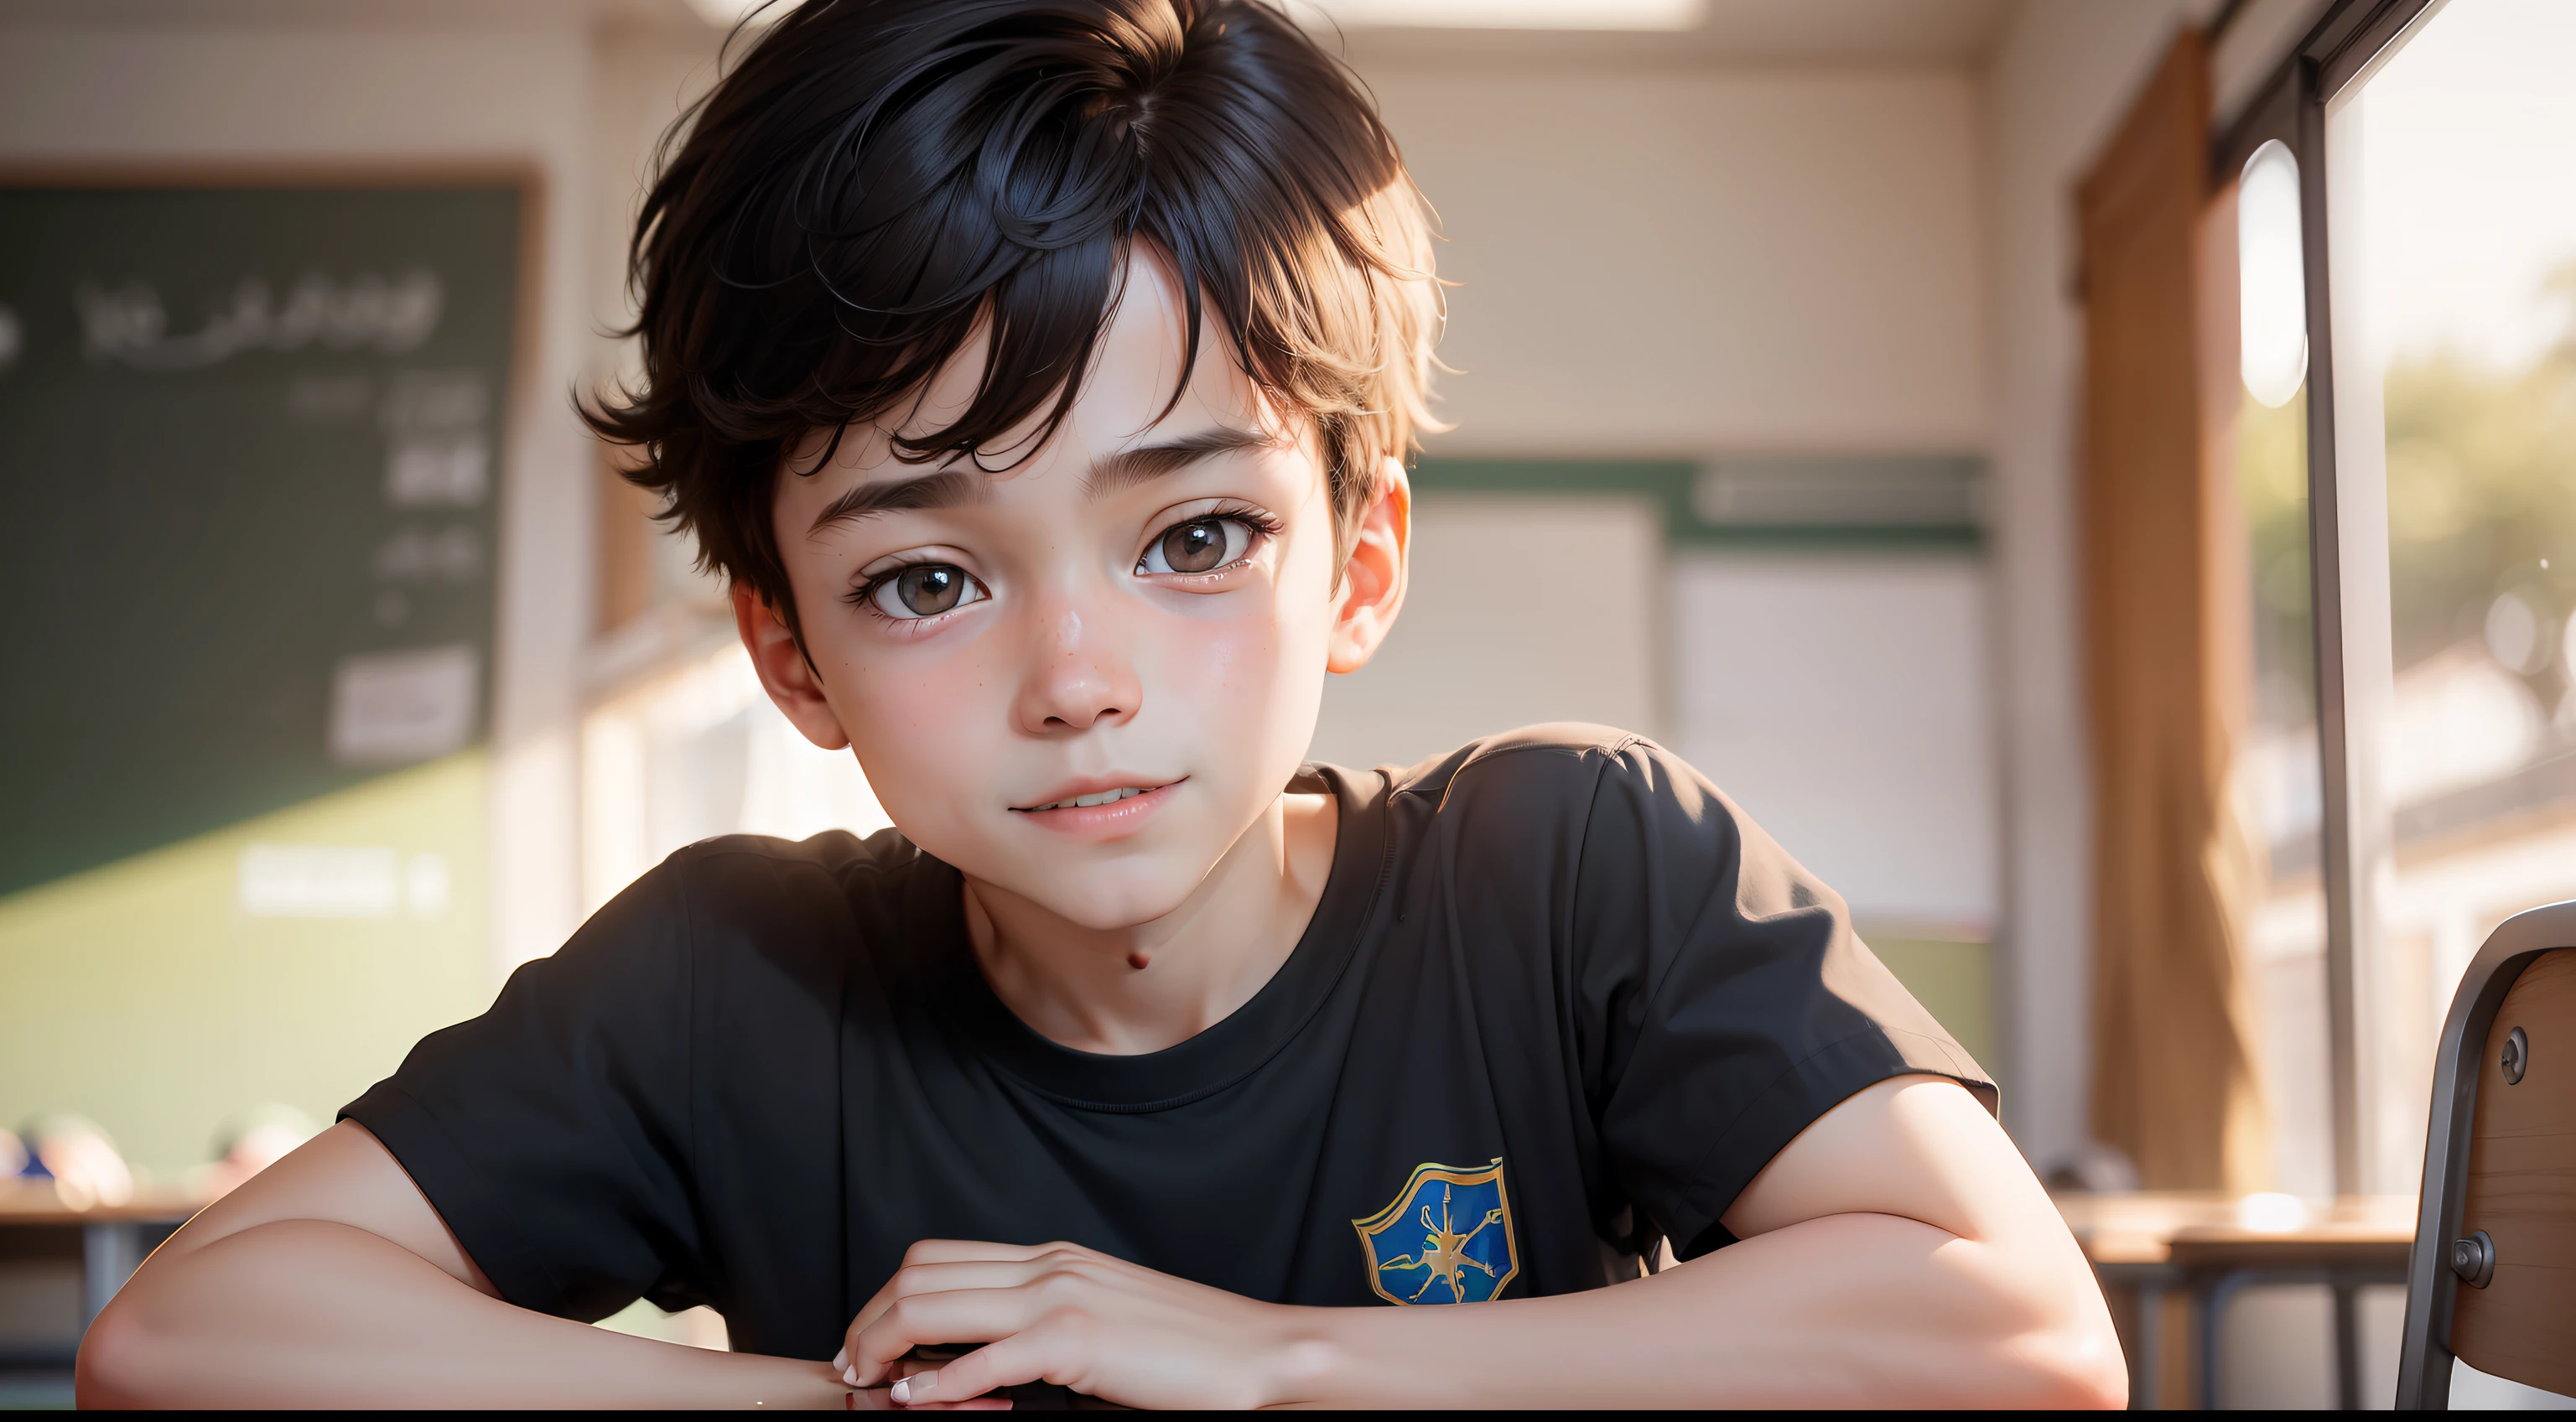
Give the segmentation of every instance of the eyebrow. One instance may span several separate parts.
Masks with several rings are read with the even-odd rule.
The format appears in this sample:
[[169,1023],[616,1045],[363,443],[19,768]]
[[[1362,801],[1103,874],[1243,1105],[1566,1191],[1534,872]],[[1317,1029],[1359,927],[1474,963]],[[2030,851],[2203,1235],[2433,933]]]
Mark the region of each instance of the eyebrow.
[[[1084,475],[1084,494],[1095,498],[1159,478],[1219,455],[1250,449],[1273,447],[1281,442],[1274,433],[1226,428],[1120,451],[1095,461]],[[957,507],[980,501],[989,494],[988,476],[979,471],[947,469],[904,480],[865,482],[844,492],[823,509],[808,528],[809,538],[832,524],[862,520],[882,513],[924,511]]]
[[1171,474],[1203,460],[1243,450],[1275,447],[1283,442],[1276,434],[1253,430],[1221,428],[1162,443],[1141,446],[1114,453],[1094,462],[1085,475],[1085,493],[1095,498]]
[[836,523],[858,521],[883,513],[953,508],[979,501],[988,493],[988,478],[980,472],[950,469],[903,480],[862,483],[842,493],[820,512],[808,529],[808,538]]

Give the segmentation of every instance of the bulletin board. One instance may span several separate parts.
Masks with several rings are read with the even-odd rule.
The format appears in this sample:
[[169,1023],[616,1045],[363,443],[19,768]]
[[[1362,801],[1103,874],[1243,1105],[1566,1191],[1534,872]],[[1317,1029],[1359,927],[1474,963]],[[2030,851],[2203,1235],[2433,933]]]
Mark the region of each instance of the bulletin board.
[[488,725],[503,446],[513,399],[535,191],[524,177],[489,173],[415,181],[109,181],[0,175],[0,485],[7,529],[0,584],[0,895],[53,880],[477,745]]

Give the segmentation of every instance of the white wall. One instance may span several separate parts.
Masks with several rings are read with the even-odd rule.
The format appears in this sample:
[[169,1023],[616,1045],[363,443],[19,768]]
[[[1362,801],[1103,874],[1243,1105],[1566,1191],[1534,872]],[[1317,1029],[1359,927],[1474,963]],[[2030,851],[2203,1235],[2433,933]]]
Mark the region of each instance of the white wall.
[[1982,163],[1973,78],[1960,68],[1552,71],[1536,67],[1442,68],[1380,64],[1363,68],[1421,186],[1444,219],[1441,274],[1454,281],[1441,412],[1459,427],[1431,444],[1434,453],[1695,455],[1744,452],[1981,451],[1988,428]]
[[594,197],[588,142],[592,47],[581,15],[558,7],[527,7],[520,22],[434,29],[123,26],[82,29],[14,25],[0,36],[0,161],[19,163],[149,162],[166,166],[397,160],[497,160],[535,169],[545,190],[533,368],[520,373],[504,493],[491,810],[496,968],[551,951],[577,922],[575,735],[582,650],[590,616],[590,454],[565,398],[596,354],[589,304],[588,216]]
[[1426,495],[1415,506],[1408,594],[1396,627],[1366,668],[1329,679],[1311,758],[1348,766],[1411,765],[1484,735],[1542,722],[1586,721],[1657,736],[1662,729],[1663,528],[1655,507],[1622,499],[1449,493]]
[[[600,34],[590,109],[590,154],[599,194],[586,215],[591,305],[607,326],[621,326],[632,320],[632,305],[626,282],[629,241],[661,139],[680,112],[700,97],[718,76],[718,49],[722,36],[715,32],[653,28],[614,30]],[[632,343],[620,342],[614,354],[633,366]]]
[[1867,926],[1979,941],[1991,933],[1998,904],[1997,793],[1984,569],[1977,558],[1957,554],[1801,553],[1700,555],[1680,559],[1674,577],[1675,707],[1671,745],[1721,786],[1799,861],[1837,889]]

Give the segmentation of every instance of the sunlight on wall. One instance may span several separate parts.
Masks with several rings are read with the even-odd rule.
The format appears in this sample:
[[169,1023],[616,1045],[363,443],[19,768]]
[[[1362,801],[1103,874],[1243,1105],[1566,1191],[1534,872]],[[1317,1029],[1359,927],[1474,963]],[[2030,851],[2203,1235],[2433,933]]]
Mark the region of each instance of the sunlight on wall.
[[13,1125],[37,1112],[74,1111],[100,1123],[138,1169],[173,1178],[208,1159],[212,1134],[229,1114],[269,1101],[294,1105],[321,1121],[393,1069],[420,1035],[481,1011],[494,989],[486,964],[486,756],[471,751],[2,899],[0,903],[0,1124]]
[[850,751],[821,751],[800,734],[770,702],[740,645],[727,643],[700,658],[613,698],[590,713],[583,730],[583,909],[587,915],[675,850],[710,836],[745,833],[799,840],[842,828],[863,837],[891,824]]

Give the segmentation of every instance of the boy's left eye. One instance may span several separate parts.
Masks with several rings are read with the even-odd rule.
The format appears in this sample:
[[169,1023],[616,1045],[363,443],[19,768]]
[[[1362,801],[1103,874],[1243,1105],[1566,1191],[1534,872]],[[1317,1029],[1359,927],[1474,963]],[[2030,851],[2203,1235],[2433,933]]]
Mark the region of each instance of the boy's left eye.
[[1254,531],[1244,519],[1227,516],[1208,516],[1173,525],[1150,545],[1136,567],[1139,574],[1203,573],[1225,568],[1247,556]]
[[908,566],[892,574],[876,578],[861,590],[860,597],[873,605],[880,614],[899,621],[911,621],[936,616],[985,599],[989,595],[974,577],[951,564],[926,563]]

